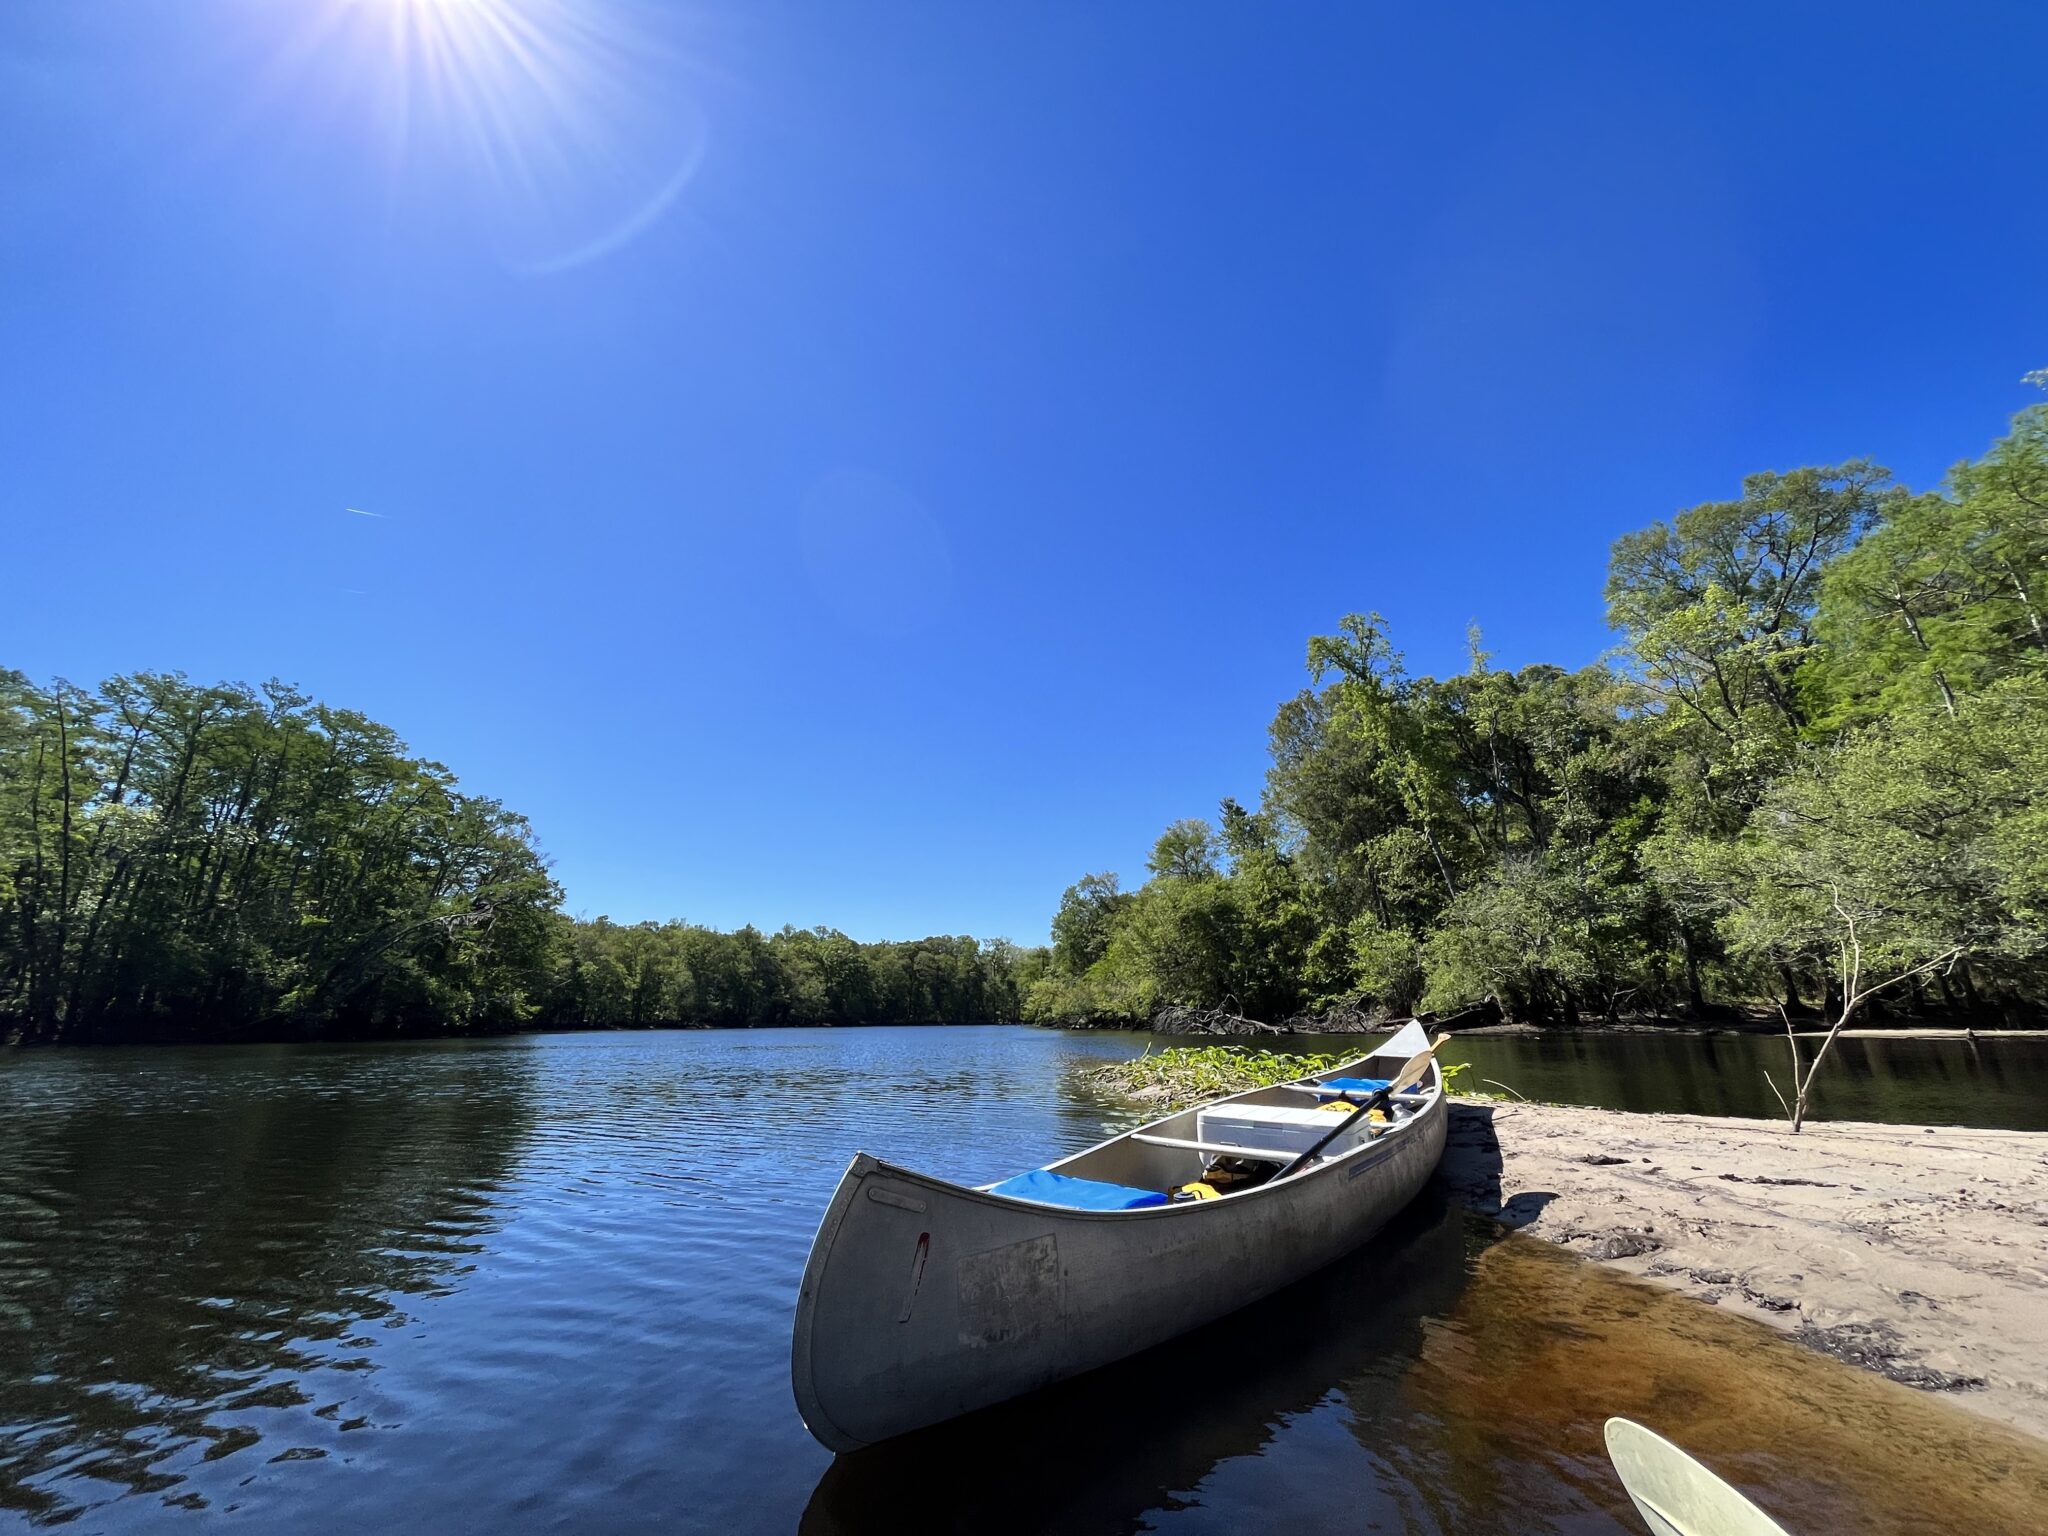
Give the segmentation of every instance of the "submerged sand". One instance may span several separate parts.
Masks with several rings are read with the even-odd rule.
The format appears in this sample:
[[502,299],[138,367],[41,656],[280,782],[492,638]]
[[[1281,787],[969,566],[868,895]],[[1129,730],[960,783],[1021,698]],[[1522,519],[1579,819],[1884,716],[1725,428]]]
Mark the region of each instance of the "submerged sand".
[[1783,1123],[1539,1105],[1460,1103],[1454,1109],[1443,1171],[1456,1195],[1470,1207],[1539,1238],[1790,1332],[1815,1348],[2048,1438],[2048,1133],[1844,1123],[1812,1124],[1795,1137]]

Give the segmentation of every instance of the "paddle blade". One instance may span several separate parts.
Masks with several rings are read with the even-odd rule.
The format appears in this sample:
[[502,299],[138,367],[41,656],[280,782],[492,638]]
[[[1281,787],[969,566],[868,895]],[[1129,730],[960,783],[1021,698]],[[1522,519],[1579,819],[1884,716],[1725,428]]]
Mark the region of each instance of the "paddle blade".
[[1711,1471],[1665,1439],[1631,1421],[1617,1417],[1606,1421],[1605,1436],[1609,1453],[1626,1491],[1656,1536],[1787,1536],[1784,1529]]
[[1425,1074],[1435,1055],[1451,1037],[1447,1034],[1440,1034],[1427,1050],[1412,1057],[1403,1066],[1390,1085],[1390,1092],[1398,1092],[1418,1082]]

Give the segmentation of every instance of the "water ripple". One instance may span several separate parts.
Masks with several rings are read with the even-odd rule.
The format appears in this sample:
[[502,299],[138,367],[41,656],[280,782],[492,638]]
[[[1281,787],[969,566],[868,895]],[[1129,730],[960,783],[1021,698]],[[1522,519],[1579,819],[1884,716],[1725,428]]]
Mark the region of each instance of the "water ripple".
[[[1072,1062],[1137,1049],[1137,1040],[1002,1028],[620,1035],[369,1047],[43,1052],[0,1065],[0,1412],[0,1515],[109,1531],[234,1515],[259,1529],[409,1532],[677,1527],[729,1532],[906,1528],[1255,1529],[1283,1510],[1296,1525],[1369,1529],[1368,1508],[1417,1530],[1621,1531],[1582,1445],[1532,1421],[1517,1444],[1461,1415],[1455,1382],[1501,1346],[1458,1300],[1475,1270],[1464,1227],[1439,1215],[1408,1239],[1183,1355],[1058,1400],[1059,1425],[1027,1415],[950,1453],[927,1444],[832,1466],[797,1422],[787,1386],[788,1333],[797,1277],[823,1205],[856,1148],[966,1181],[991,1180],[1097,1140],[1109,1112],[1073,1083]],[[934,1508],[918,1502],[935,1470],[971,1463],[986,1473],[986,1497]],[[1072,1464],[1062,1480],[1023,1477],[1015,1449],[1059,1432]]]

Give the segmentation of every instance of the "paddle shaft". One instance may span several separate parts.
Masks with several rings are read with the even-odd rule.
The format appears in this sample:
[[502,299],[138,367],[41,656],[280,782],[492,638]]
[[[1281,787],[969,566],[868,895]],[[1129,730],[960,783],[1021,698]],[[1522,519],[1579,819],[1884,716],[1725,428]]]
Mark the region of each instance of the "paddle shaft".
[[1274,1176],[1275,1181],[1286,1178],[1301,1169],[1375,1108],[1384,1108],[1394,1093],[1411,1085],[1424,1075],[1436,1051],[1449,1036],[1441,1036],[1428,1050],[1410,1059],[1387,1087],[1378,1090],[1362,1101],[1329,1132],[1319,1139]]

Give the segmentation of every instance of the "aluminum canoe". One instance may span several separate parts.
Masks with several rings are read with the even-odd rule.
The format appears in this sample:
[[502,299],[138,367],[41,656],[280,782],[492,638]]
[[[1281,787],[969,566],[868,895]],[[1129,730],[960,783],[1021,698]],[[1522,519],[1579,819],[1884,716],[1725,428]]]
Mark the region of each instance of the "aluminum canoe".
[[[1391,1127],[1374,1133],[1362,1122],[1300,1171],[1219,1198],[1125,1210],[1079,1210],[999,1195],[856,1154],[825,1212],[803,1276],[792,1339],[792,1386],[810,1433],[834,1452],[855,1450],[1013,1398],[1144,1350],[1241,1308],[1308,1275],[1369,1240],[1423,1188],[1443,1154],[1447,1112],[1440,1068],[1433,1062]],[[1366,1055],[1329,1072],[1180,1111],[1047,1166],[1053,1173],[1163,1191],[1199,1178],[1212,1155],[1195,1143],[1198,1113],[1221,1106],[1300,1105],[1319,1079],[1388,1076],[1429,1045],[1422,1028],[1411,1023]]]

